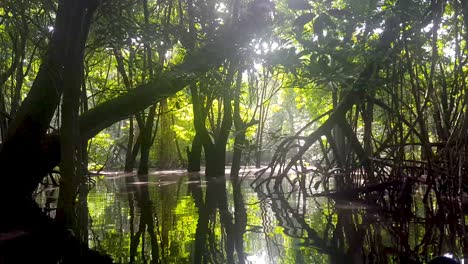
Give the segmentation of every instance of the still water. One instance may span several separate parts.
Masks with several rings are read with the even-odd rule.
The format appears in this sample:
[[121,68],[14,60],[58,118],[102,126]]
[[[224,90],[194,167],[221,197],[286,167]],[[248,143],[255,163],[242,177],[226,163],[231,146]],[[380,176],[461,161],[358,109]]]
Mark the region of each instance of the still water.
[[449,252],[461,258],[463,254],[464,216],[437,213],[417,200],[406,210],[400,210],[393,205],[387,206],[373,202],[353,201],[303,195],[301,191],[285,188],[281,193],[272,191],[265,187],[256,190],[251,187],[252,178],[248,176],[238,180],[226,178],[207,181],[201,174],[189,174],[183,171],[167,171],[139,177],[132,174],[112,173],[96,178],[96,185],[88,195],[89,226],[88,230],[89,246],[112,256],[117,263],[341,263],[425,263],[435,256]]

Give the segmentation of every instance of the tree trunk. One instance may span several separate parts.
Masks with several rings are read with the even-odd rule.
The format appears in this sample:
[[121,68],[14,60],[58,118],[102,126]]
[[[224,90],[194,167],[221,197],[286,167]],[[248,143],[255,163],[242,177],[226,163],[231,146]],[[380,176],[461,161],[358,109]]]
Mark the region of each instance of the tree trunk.
[[237,63],[231,61],[226,78],[224,84],[223,109],[224,110],[220,128],[218,133],[215,137],[214,144],[210,144],[208,149],[204,148],[206,157],[206,175],[210,177],[224,177],[225,173],[226,151],[226,147],[229,135],[232,125],[232,94],[231,87],[233,78],[237,67]]
[[236,86],[234,96],[234,104],[233,121],[235,128],[235,135],[234,148],[232,160],[230,176],[235,178],[239,176],[239,172],[241,164],[241,159],[243,150],[245,143],[245,135],[247,127],[243,121],[240,114],[240,101],[242,81],[242,70],[239,70],[237,74]]
[[241,161],[243,150],[245,143],[245,131],[237,131],[236,134],[235,138],[233,155],[232,160],[230,176],[235,178],[239,176],[239,173],[241,165]]
[[[25,11],[25,7],[23,6],[20,12],[21,20],[21,24],[19,32],[20,32],[20,42],[18,46],[16,52],[17,56],[21,59],[15,64],[17,64],[15,80],[16,82],[13,96],[11,104],[11,109],[10,114],[13,118],[18,109],[20,104],[22,88],[24,80],[24,70],[23,70],[25,58],[26,48],[26,41],[28,37],[28,25],[26,16]],[[25,3],[20,3],[23,4]]]
[[133,117],[130,117],[129,122],[129,127],[128,138],[126,154],[125,165],[124,171],[127,172],[132,172],[133,170],[133,165],[134,165],[132,157],[133,157],[132,152],[134,151],[132,151],[134,147],[134,126]]
[[69,46],[65,51],[65,57],[66,59],[63,63],[63,93],[61,113],[62,120],[61,135],[61,160],[60,169],[61,173],[60,184],[60,188],[57,213],[57,220],[62,221],[65,227],[78,231],[76,223],[75,204],[75,197],[80,182],[81,162],[81,142],[79,134],[78,119],[80,104],[83,67],[84,47],[87,35],[87,29],[82,33],[80,27],[85,18],[86,8],[80,1],[75,1],[64,4],[70,11],[64,21],[69,29],[80,29],[80,31],[74,32],[83,38],[76,42],[75,36],[66,36],[66,42]]
[[1,113],[6,113],[5,97],[3,91],[2,87],[0,86],[0,130],[0,141],[3,142],[5,141],[7,128],[8,128],[8,117],[4,114]]
[[190,150],[187,146],[187,152],[188,166],[187,168],[188,172],[198,172],[202,169],[200,167],[201,163],[202,145],[200,134],[196,133],[194,138],[192,142],[191,148]]
[[[141,135],[140,133],[141,141],[141,145],[140,162],[138,170],[138,175],[144,175],[148,174],[149,168],[149,155],[151,147],[153,143],[152,133],[153,131],[154,120],[156,113],[156,104],[154,104],[149,108],[148,116],[144,125],[141,129]],[[153,59],[151,45],[150,47],[148,32],[145,31],[144,34],[145,39],[144,42],[144,47],[145,51],[143,79],[147,76],[146,73],[148,73],[149,79],[152,80],[154,79],[153,70]],[[142,3],[143,7],[145,24],[145,28],[148,29],[149,27],[149,19],[148,0],[143,0]]]
[[[373,99],[368,101],[364,103],[365,107],[362,114],[364,123],[364,134],[363,138],[364,144],[364,152],[367,157],[372,157],[373,153],[372,130],[373,126],[372,126],[374,118],[374,102],[373,98],[375,97],[375,90],[370,93],[369,97]],[[368,173],[369,179],[371,183],[375,183],[374,169],[372,159],[369,159],[368,169]]]
[[209,171],[208,166],[211,162],[215,162],[213,157],[214,151],[215,146],[212,141],[205,126],[206,115],[205,110],[201,102],[199,92],[197,87],[195,84],[190,86],[194,119],[194,124],[196,135],[192,144],[192,149],[190,152],[190,163],[192,163],[191,167],[199,170],[200,164],[200,158],[197,153],[201,154],[201,150],[198,149],[199,144],[203,147],[205,154],[205,161],[207,168],[205,169]]
[[[335,144],[336,152],[335,150],[334,155],[333,159],[334,159],[337,166],[343,168],[345,164],[346,160],[346,156],[345,139],[344,135],[338,125],[333,128],[333,135]],[[339,97],[338,92],[335,88],[332,92],[333,103],[333,107],[335,110],[339,103]],[[339,181],[338,186],[343,185]],[[341,177],[340,180],[342,180]]]
[[147,120],[145,125],[140,134],[141,141],[141,146],[140,161],[138,171],[138,175],[144,175],[148,174],[149,168],[149,157],[150,151],[153,141],[152,135],[156,110],[156,105],[153,105],[149,111]]
[[220,144],[216,144],[213,148],[209,148],[208,150],[204,148],[205,153],[206,165],[205,173],[207,177],[217,178],[218,177],[224,177],[225,173],[226,146],[224,144],[224,146]]

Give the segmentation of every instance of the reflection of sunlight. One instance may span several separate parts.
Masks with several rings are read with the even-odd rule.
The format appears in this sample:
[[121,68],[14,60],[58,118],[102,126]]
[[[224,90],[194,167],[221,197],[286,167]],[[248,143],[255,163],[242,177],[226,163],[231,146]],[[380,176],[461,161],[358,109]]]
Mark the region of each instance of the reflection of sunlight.
[[259,254],[248,256],[247,257],[247,261],[248,263],[257,264],[265,264],[270,263],[267,260],[267,253],[264,251],[263,251]]

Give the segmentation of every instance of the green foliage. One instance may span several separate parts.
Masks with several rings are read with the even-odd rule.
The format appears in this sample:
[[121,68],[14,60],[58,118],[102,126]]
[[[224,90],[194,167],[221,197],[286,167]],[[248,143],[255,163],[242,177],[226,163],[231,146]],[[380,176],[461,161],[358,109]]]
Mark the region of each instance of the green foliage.
[[[296,0],[270,2],[216,1],[148,1],[148,15],[141,1],[103,1],[93,19],[89,40],[85,43],[84,78],[82,83],[81,114],[143,85],[148,88],[184,77],[183,84],[196,89],[167,92],[167,107],[152,120],[147,120],[148,110],[132,113],[135,137],[139,136],[149,122],[159,122],[151,133],[154,137],[150,165],[154,166],[166,156],[177,156],[180,168],[186,161],[186,148],[190,147],[195,136],[194,119],[195,100],[198,96],[203,130],[205,152],[211,146],[233,150],[235,134],[245,133],[244,152],[256,151],[258,166],[268,162],[281,141],[295,134],[313,119],[340,107],[343,101],[351,105],[335,120],[301,158],[306,167],[317,160],[332,168],[345,165],[351,172],[365,164],[355,158],[356,147],[350,144],[355,136],[358,146],[364,148],[366,160],[384,159],[387,164],[398,164],[398,176],[393,172],[379,176],[379,180],[401,177],[407,167],[428,173],[425,163],[437,169],[433,188],[457,185],[464,165],[459,159],[459,143],[464,141],[466,122],[466,45],[467,26],[463,19],[463,6],[458,1]],[[9,123],[32,86],[47,53],[57,47],[49,47],[57,8],[54,1],[22,1],[0,2],[0,128],[4,143]],[[155,218],[165,225],[156,229],[159,243],[168,242],[164,257],[168,263],[190,262],[200,212],[185,182],[177,185],[159,180],[151,184],[172,185],[167,188],[149,188]],[[92,245],[109,252],[121,262],[128,262],[129,229],[136,227],[141,215],[128,216],[130,206],[141,207],[129,191],[125,197],[105,190],[114,186],[98,179],[97,188],[89,197],[89,208],[95,225],[100,227]],[[248,193],[247,218],[250,227],[265,228],[261,244],[256,246],[257,232],[244,233],[246,251],[255,252],[272,245],[282,245],[278,252],[282,263],[334,261],[313,246],[292,249],[296,243],[304,243],[304,236],[287,236],[288,228],[274,223],[283,212],[271,201],[260,201],[256,194]],[[130,137],[129,120],[124,120],[124,128],[117,124],[88,141],[89,170],[100,170],[111,160],[115,163],[123,162],[137,140],[127,144]],[[344,229],[358,229],[372,225],[360,209],[352,213],[329,205],[319,210],[310,205],[302,213],[304,222],[324,237],[343,236]],[[211,241],[222,241],[227,234],[218,213],[209,218]],[[304,146],[305,139],[331,116],[326,115],[295,137],[294,154]],[[231,38],[246,30],[256,32],[245,36],[247,44],[229,50]],[[426,233],[410,231],[407,236],[412,248],[417,247]],[[381,233],[383,246],[389,247],[391,231],[374,228],[365,234]],[[373,179],[350,177],[345,188],[368,184]],[[60,110],[50,121],[50,132],[60,130]],[[137,252],[147,256],[148,235],[143,235]],[[177,143],[177,148],[162,149],[167,140]],[[343,250],[351,247],[350,241],[342,240],[339,245]],[[359,92],[359,98],[343,100],[351,92]],[[343,134],[343,122],[352,126],[348,135]],[[232,200],[234,188],[228,188],[228,199]],[[214,245],[212,251],[223,251],[219,245]],[[330,150],[334,142],[340,150]],[[191,58],[197,60],[179,67]],[[419,208],[415,215],[423,217]],[[404,164],[409,158],[414,164]],[[361,250],[368,251],[372,244]],[[223,141],[223,131],[228,137]]]
[[89,141],[88,146],[88,152],[90,163],[89,161],[88,168],[90,170],[101,170],[105,166],[109,159],[109,155],[111,155],[111,148],[114,143],[114,141],[109,133],[103,132],[98,133],[93,139]]

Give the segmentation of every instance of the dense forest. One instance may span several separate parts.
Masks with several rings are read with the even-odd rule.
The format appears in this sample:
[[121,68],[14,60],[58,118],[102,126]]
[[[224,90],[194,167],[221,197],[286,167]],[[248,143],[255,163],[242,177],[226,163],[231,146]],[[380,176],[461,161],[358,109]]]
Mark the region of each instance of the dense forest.
[[[332,257],[330,263],[343,263],[352,253],[339,255],[337,249],[352,247],[345,234],[341,245],[331,245],[308,226],[306,199],[320,197],[366,202],[386,212],[399,212],[398,218],[415,213],[415,196],[421,197],[420,205],[433,221],[455,220],[452,231],[463,238],[466,227],[464,209],[468,187],[468,48],[468,0],[405,1],[401,0],[166,0],[2,0],[0,4],[0,158],[1,179],[0,263],[16,263],[15,258],[42,263],[112,263],[112,259],[98,247],[90,245],[88,202],[105,172],[124,172],[140,182],[152,182],[148,175],[156,171],[183,169],[189,174],[187,192],[191,192],[199,215],[195,243],[210,244],[198,234],[203,222],[207,231],[211,213],[218,209],[225,236],[234,236],[232,244],[226,243],[227,258],[222,260],[206,257],[198,246],[192,258],[193,263],[246,263],[242,240],[245,229],[236,225],[249,218],[237,199],[243,199],[239,187],[246,177],[260,200],[274,197],[273,210],[286,210],[287,219],[277,216],[279,222],[293,222],[303,227],[313,248],[320,248]],[[140,212],[140,231],[132,235],[130,253],[145,245],[145,229],[151,242],[151,263],[177,263],[164,258],[164,236],[148,230],[160,229],[153,219],[155,204],[148,202],[153,191],[140,187],[135,198]],[[51,188],[59,189],[55,208],[38,205],[38,197]],[[400,259],[383,263],[424,263],[418,253],[404,249]],[[191,185],[191,181],[200,181],[200,175],[207,181],[216,180],[204,192]],[[333,226],[346,229],[353,217],[341,218]],[[232,180],[230,189],[218,184],[227,177]],[[225,199],[232,190],[235,204],[229,206]],[[462,240],[463,255],[468,257],[468,241]],[[135,258],[129,257],[119,261],[135,263]],[[368,257],[366,263],[382,262]],[[157,207],[172,206],[159,201]],[[349,263],[361,263],[352,257]],[[425,235],[424,241],[436,239]],[[292,192],[295,200],[289,201]]]

